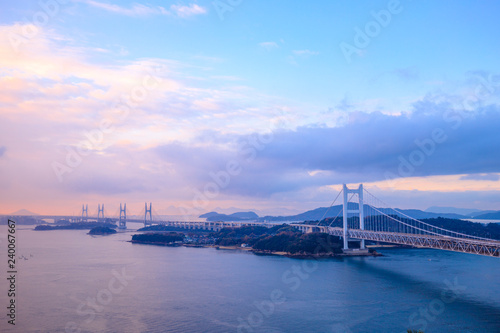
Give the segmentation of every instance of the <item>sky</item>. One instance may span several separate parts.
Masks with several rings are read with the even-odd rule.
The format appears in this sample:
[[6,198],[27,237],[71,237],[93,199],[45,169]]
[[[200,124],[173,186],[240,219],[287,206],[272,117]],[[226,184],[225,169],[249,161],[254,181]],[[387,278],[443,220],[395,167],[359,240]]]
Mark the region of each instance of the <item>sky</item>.
[[343,1],[225,0],[195,1],[27,0],[0,3],[0,213],[8,214],[23,208],[41,214],[80,214],[82,204],[89,204],[89,214],[97,213],[97,204],[105,203],[107,215],[117,215],[119,203],[126,203],[131,214],[143,212],[144,202],[152,202],[155,214],[197,215],[210,211],[254,210],[259,214],[291,214],[331,204],[344,182],[354,187],[360,184],[392,207],[425,209],[431,205],[500,210],[500,78],[499,1]]

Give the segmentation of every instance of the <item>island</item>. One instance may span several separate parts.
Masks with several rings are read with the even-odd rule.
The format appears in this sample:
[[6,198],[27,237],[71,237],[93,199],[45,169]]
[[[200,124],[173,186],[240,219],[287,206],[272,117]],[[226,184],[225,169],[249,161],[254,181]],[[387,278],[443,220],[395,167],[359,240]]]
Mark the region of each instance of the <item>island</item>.
[[134,243],[145,244],[167,246],[178,246],[182,245],[185,235],[181,233],[171,232],[167,233],[155,233],[137,234],[133,234],[131,242]]
[[91,235],[105,235],[114,234],[118,232],[114,229],[107,227],[103,226],[99,226],[91,229],[88,234]]
[[[268,228],[264,226],[245,226],[238,228],[224,228],[212,235],[215,240],[214,245],[225,248],[231,248],[242,247],[249,250],[258,255],[280,255],[295,258],[315,258],[336,257],[345,255],[342,250],[343,240],[339,237],[319,232],[303,233],[292,225],[287,224],[283,224]],[[359,255],[367,255],[376,256],[381,255],[372,249],[370,249],[365,253],[359,253]],[[349,242],[349,248],[359,248],[359,242]]]
[[[342,245],[342,238],[318,232],[308,233],[303,233],[293,226],[288,224],[283,224],[271,227],[261,226],[244,226],[237,228],[224,228],[216,232],[202,233],[190,232],[186,234],[176,231],[167,231],[172,227],[156,226],[150,227],[146,230],[155,232],[133,235],[131,242],[145,244],[176,246],[182,245],[190,247],[212,247],[218,249],[239,249],[253,252],[258,255],[280,255],[295,258],[319,258],[343,256]],[[375,250],[371,249],[361,255],[379,255]],[[359,248],[359,242],[350,242],[350,248]]]

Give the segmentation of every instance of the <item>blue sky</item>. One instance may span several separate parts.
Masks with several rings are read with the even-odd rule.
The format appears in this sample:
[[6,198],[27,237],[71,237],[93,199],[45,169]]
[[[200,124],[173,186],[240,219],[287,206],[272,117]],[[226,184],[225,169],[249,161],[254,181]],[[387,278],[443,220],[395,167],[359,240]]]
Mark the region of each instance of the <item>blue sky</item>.
[[[500,161],[495,155],[500,139],[497,133],[500,83],[498,54],[500,55],[498,1],[260,1],[168,1],[53,0],[4,3],[0,4],[1,51],[2,57],[0,107],[0,183],[6,198],[0,212],[8,212],[23,208],[42,211],[77,209],[82,202],[105,202],[116,205],[127,200],[129,207],[141,207],[144,201],[154,201],[160,213],[176,213],[177,206],[194,214],[219,207],[255,208],[264,213],[287,213],[329,204],[341,183],[364,183],[396,206],[422,208],[435,205],[498,209]],[[236,168],[228,183],[217,184],[212,175],[227,171],[228,163]],[[215,183],[202,205],[194,198]],[[433,141],[433,148],[427,152],[416,143]],[[72,162],[68,156],[83,147]],[[104,120],[113,126],[102,126]]]

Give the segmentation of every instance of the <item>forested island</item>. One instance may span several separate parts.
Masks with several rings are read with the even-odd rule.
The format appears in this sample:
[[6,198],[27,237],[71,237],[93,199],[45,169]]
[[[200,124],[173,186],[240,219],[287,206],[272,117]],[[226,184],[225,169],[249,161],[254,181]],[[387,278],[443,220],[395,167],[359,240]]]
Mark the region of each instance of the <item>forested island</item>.
[[147,244],[169,246],[177,246],[182,244],[185,238],[185,235],[181,233],[171,232],[169,233],[157,233],[137,234],[133,235],[131,242],[134,243]]
[[114,229],[107,227],[103,226],[99,226],[91,229],[88,234],[91,235],[105,235],[114,234],[118,232]]

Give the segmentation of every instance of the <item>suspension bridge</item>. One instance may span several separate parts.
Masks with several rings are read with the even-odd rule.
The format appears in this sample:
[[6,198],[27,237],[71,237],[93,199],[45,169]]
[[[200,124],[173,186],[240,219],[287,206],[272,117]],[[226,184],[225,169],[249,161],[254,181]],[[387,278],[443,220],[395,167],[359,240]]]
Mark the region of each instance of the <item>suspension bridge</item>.
[[[349,240],[360,240],[360,250],[366,250],[365,241],[370,241],[404,245],[423,248],[428,248],[475,254],[488,256],[499,257],[500,253],[500,241],[445,229],[416,219],[396,209],[390,207],[363,188],[362,184],[356,189],[349,189],[344,183],[343,188],[330,207],[334,205],[337,199],[342,195],[343,199],[342,210],[331,221],[329,225],[319,225],[323,219],[311,230],[311,225],[299,225],[300,229],[305,232],[317,231],[331,234],[343,238],[343,251],[349,251]],[[340,222],[339,214],[342,213],[341,227],[331,226]]]
[[[496,257],[500,257],[500,241],[447,229],[421,221],[406,214],[400,210],[392,208],[363,188],[362,184],[355,188],[348,188],[345,184],[322,218],[316,224],[296,223],[292,224],[303,233],[316,232],[322,232],[343,238],[343,249],[344,253],[367,251],[365,241],[403,245],[422,248],[427,248],[444,250]],[[157,224],[186,229],[200,229],[216,231],[226,227],[259,226],[271,227],[282,223],[276,223],[252,221],[219,222],[201,221],[173,221],[163,220],[153,213],[152,204],[145,204],[144,217],[127,217],[127,209],[126,204],[120,204],[119,214],[111,218],[105,218],[104,204],[98,204],[97,217],[88,215],[88,205],[82,205],[81,215],[58,216],[40,215],[32,216],[38,219],[51,219],[55,220],[65,219],[71,222],[90,221],[107,222],[117,222],[119,229],[127,229],[127,222],[143,223],[145,227]],[[360,241],[359,249],[350,249],[348,244],[352,241]],[[334,206],[338,211],[334,218],[325,218],[330,210],[334,211]],[[342,197],[342,206],[335,206],[337,200]]]

